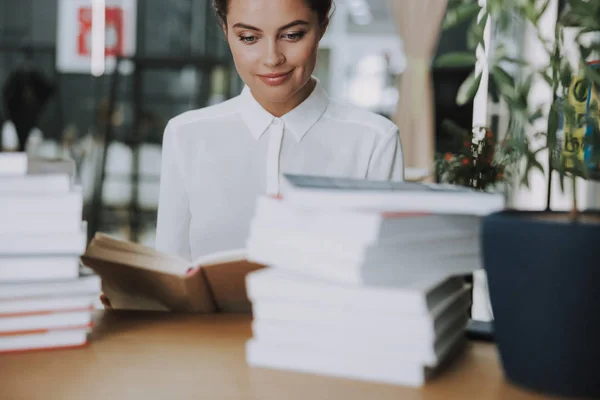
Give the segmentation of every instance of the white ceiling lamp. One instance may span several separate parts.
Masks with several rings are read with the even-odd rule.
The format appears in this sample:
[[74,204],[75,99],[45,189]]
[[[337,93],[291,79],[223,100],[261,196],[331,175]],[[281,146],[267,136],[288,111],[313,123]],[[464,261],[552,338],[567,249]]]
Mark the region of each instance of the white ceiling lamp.
[[349,12],[355,24],[360,25],[366,25],[370,24],[373,20],[373,16],[369,4],[364,0],[347,0]]

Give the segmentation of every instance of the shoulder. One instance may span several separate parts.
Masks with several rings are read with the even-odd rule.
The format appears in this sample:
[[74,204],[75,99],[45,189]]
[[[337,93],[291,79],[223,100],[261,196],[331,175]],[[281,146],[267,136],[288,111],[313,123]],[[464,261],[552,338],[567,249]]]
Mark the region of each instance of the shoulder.
[[194,148],[213,135],[219,133],[235,119],[232,117],[239,113],[239,96],[238,96],[218,104],[198,109],[185,112],[174,117],[168,121],[163,136],[163,145],[167,147],[176,148],[179,154],[187,148]]
[[330,101],[329,105],[324,115],[324,117],[335,122],[346,125],[346,128],[353,127],[365,132],[371,132],[379,136],[386,136],[397,133],[398,129],[395,123],[389,119],[381,115],[350,104],[343,103],[335,101]]
[[218,104],[198,109],[185,112],[169,120],[167,125],[168,131],[183,132],[190,129],[197,131],[197,128],[204,126],[204,125],[209,126],[227,121],[231,116],[239,112],[238,101],[239,103],[239,96],[237,96]]

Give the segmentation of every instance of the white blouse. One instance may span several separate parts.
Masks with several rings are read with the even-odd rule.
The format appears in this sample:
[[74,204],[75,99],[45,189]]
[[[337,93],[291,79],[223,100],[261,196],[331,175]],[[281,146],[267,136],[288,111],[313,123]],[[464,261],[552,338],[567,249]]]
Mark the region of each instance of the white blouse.
[[301,104],[281,118],[276,118],[259,105],[247,87],[237,97],[213,106],[184,113],[170,120],[164,132],[156,241],[156,248],[161,251],[180,256],[190,261],[212,252],[245,247],[257,195],[278,194],[281,173],[293,173],[380,180],[403,180],[404,170],[398,127],[386,118],[359,108],[339,104],[330,100],[318,82],[311,95]]

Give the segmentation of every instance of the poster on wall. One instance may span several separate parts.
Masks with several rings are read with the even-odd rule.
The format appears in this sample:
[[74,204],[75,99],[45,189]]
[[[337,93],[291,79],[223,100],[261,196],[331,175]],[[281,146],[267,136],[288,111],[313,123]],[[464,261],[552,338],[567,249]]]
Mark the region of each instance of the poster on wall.
[[[591,139],[597,134],[596,130],[599,124],[598,120],[600,112],[599,89],[599,85],[593,82],[587,78],[581,69],[573,76],[569,90],[568,97],[568,101],[575,110],[575,122],[574,126],[567,126],[564,116],[561,116],[561,123],[558,135],[562,142],[562,149],[561,156],[567,170],[575,167],[574,159],[578,159],[580,163],[586,165],[591,171],[598,172],[600,168],[593,156],[593,148],[592,144],[596,141]],[[590,68],[597,70],[600,69],[600,60],[588,62]]]
[[[59,0],[58,6],[57,41],[57,68],[59,72],[87,74],[92,73],[93,56],[100,58],[103,54],[93,47],[99,43],[104,44],[104,73],[111,73],[114,69],[117,56],[134,56],[136,48],[136,14],[137,0]],[[102,9],[103,6],[105,11],[103,22],[104,26],[104,37],[99,41],[94,36],[94,21],[98,21],[98,16],[93,14]]]

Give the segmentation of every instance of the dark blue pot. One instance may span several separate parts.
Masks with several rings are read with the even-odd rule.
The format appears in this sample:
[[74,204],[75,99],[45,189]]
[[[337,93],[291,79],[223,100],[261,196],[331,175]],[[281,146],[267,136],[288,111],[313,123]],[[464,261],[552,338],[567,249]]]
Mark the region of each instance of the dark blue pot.
[[482,226],[482,244],[484,268],[487,274],[494,319],[495,336],[504,372],[508,380],[519,386],[549,395],[575,397],[600,398],[600,257],[600,223],[578,223],[537,219],[546,215],[566,216],[562,213],[507,211],[486,216]]

